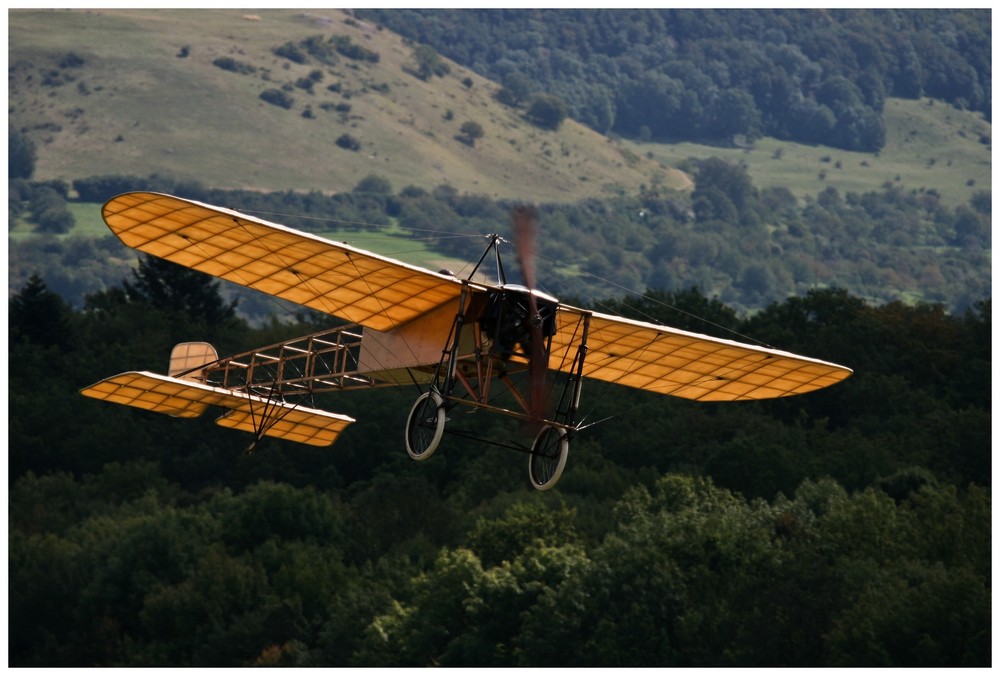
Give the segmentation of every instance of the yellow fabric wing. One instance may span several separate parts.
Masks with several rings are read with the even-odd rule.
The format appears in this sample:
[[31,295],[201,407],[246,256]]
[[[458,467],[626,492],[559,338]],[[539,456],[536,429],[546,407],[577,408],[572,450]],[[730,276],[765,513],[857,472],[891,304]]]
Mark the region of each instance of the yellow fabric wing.
[[394,328],[459,296],[462,284],[450,277],[218,207],[157,193],[135,192],[117,196],[104,204],[103,217],[108,226],[124,244],[143,252],[382,332]]
[[255,433],[262,424],[266,428],[265,435],[315,446],[330,446],[342,431],[354,420],[348,416],[264,399],[259,397],[148,372],[126,372],[101,381],[81,390],[81,394],[93,398],[184,418],[199,417],[210,405],[230,409],[215,422],[222,426]]
[[699,401],[728,401],[766,399],[806,393],[838,383],[853,374],[850,368],[781,351],[715,338],[668,327],[560,306],[557,331],[553,339],[549,367],[568,372],[581,340],[585,315],[591,315],[583,376],[650,391]]

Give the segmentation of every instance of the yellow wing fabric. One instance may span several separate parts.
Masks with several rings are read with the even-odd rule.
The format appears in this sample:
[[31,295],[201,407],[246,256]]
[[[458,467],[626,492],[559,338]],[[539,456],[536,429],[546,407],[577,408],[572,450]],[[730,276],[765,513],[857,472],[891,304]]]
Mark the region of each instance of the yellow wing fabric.
[[355,420],[347,416],[275,401],[269,401],[259,397],[148,372],[127,372],[106,379],[81,390],[81,395],[183,418],[199,417],[210,405],[229,409],[216,422],[221,426],[254,433],[263,426],[265,435],[317,446],[331,445],[342,431]]
[[110,229],[128,246],[178,264],[381,331],[389,330],[460,296],[461,283],[449,277],[225,209],[158,193],[136,192],[117,196],[104,204],[103,217]]
[[589,315],[588,351],[583,371],[583,376],[659,393],[702,401],[728,401],[766,399],[806,393],[836,384],[852,374],[851,369],[834,364],[768,348],[763,348],[633,320],[560,306],[558,314],[558,328],[552,344],[549,367],[569,372],[582,336],[584,318]]

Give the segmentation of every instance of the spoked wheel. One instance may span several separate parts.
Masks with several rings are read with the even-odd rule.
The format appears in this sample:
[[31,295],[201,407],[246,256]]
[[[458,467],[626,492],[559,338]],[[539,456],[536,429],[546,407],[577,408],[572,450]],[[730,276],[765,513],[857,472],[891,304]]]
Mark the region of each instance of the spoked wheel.
[[548,490],[556,484],[564,470],[567,458],[569,442],[565,428],[546,425],[540,431],[533,442],[529,458],[529,478],[534,488],[541,491]]
[[426,460],[435,452],[442,438],[445,424],[445,414],[442,397],[438,392],[431,390],[419,396],[411,410],[407,420],[405,437],[406,445],[406,450],[410,457],[418,461]]

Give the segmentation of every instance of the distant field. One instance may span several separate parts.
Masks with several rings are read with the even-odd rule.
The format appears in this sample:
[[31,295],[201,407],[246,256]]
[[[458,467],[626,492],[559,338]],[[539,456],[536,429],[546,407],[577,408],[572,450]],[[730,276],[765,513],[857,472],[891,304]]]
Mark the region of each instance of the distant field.
[[830,185],[842,193],[878,190],[886,183],[901,186],[909,190],[936,190],[947,204],[965,203],[974,192],[991,189],[991,125],[976,113],[960,111],[941,102],[889,99],[886,105],[887,144],[880,153],[850,152],[823,146],[808,146],[766,138],[758,140],[751,149],[724,148],[688,143],[673,144],[629,143],[636,154],[648,154],[671,167],[681,165],[690,158],[718,157],[746,164],[756,187],[786,187],[799,197],[814,196]]
[[[75,225],[69,232],[63,235],[57,235],[61,239],[75,236],[94,237],[101,237],[110,234],[100,214],[101,205],[86,203],[68,203],[67,207],[74,217]],[[9,229],[9,239],[16,242],[36,235],[32,225],[19,219],[13,227]]]

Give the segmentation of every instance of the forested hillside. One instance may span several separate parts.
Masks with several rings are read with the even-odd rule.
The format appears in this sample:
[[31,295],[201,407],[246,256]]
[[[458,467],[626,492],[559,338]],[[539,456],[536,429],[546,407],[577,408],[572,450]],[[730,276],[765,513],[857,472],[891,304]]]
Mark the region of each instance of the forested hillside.
[[[201,420],[181,420],[82,398],[77,389],[122,369],[162,369],[172,343],[195,337],[211,340],[226,354],[314,329],[310,323],[252,329],[231,315],[213,285],[159,276],[148,266],[127,284],[92,296],[84,309],[74,310],[35,278],[9,304],[10,665],[842,665],[988,666],[991,659],[990,302],[953,317],[935,306],[870,305],[839,290],[815,292],[771,306],[750,320],[695,291],[616,300],[610,309],[703,331],[695,315],[783,348],[851,365],[857,374],[832,389],[786,400],[740,404],[697,404],[595,383],[585,387],[585,414],[598,424],[577,435],[559,489],[542,495],[526,486],[524,456],[450,436],[429,462],[413,463],[403,450],[401,429],[415,390],[378,390],[329,396],[322,405],[359,419],[331,449],[269,441],[250,455],[241,454],[248,437]],[[477,431],[500,438],[511,431],[502,417],[477,417]]]
[[886,97],[916,98],[926,96],[991,115],[991,42],[989,10],[697,10],[685,9],[617,10],[366,10],[359,12],[416,41],[430,45],[444,55],[516,91],[540,90],[564,99],[571,116],[601,131],[655,139],[732,141],[735,135],[752,139],[761,135],[846,149],[876,151],[885,144],[885,130],[882,111]]
[[[984,667],[992,664],[992,477],[991,156],[991,10],[351,10],[12,10],[8,198],[8,653],[10,666],[439,666]],[[588,381],[565,472],[552,492],[531,489],[524,455],[448,433],[432,459],[415,464],[404,449],[404,425],[418,391],[412,386],[320,395],[315,405],[357,419],[329,449],[268,439],[248,453],[249,435],[215,425],[213,413],[189,421],[84,398],[80,389],[124,370],[166,371],[170,348],[180,341],[206,340],[228,355],[324,329],[338,320],[138,255],[107,234],[99,205],[126,190],[161,191],[225,207],[419,265],[467,275],[494,232],[511,241],[511,212],[532,201],[540,213],[539,286],[566,303],[845,364],[855,372],[845,382],[812,394],[760,402],[700,403]],[[525,431],[509,418],[482,412],[452,418],[445,429],[504,440]],[[512,246],[503,244],[511,282],[520,282]],[[887,129],[883,104],[889,96],[896,123]],[[808,174],[792,188],[775,177]]]

